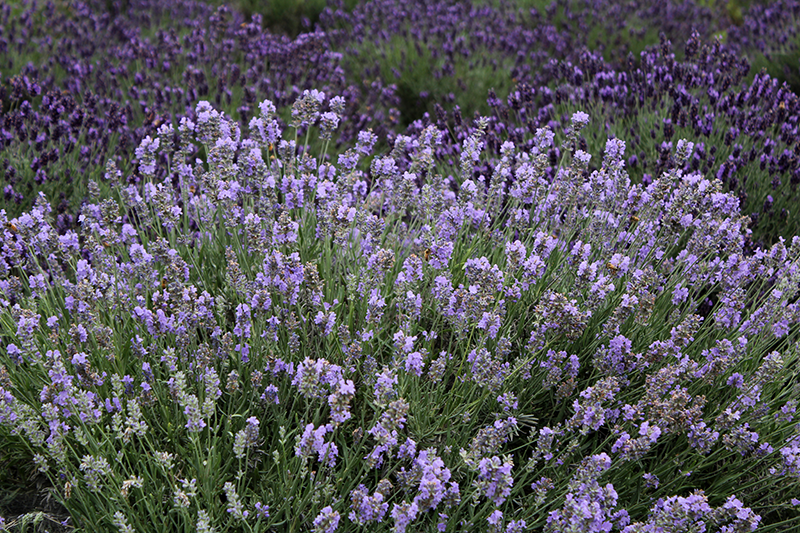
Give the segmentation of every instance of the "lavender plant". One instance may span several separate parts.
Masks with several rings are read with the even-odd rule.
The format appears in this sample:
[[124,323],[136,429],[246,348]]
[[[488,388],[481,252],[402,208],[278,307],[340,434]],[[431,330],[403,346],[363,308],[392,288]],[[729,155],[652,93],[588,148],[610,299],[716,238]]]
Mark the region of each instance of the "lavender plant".
[[[244,135],[237,122],[203,101],[176,129],[164,125],[136,151],[143,190],[119,180],[110,197],[93,195],[76,232],[57,233],[47,199],[41,196],[31,212],[3,221],[0,380],[0,440],[26,448],[37,469],[48,476],[77,529],[103,531],[451,530],[530,531],[781,530],[798,525],[797,358],[797,279],[800,238],[746,254],[747,219],[719,181],[681,170],[696,148],[682,139],[671,154],[679,163],[646,186],[629,181],[623,140],[609,139],[596,171],[578,141],[590,115],[576,112],[552,177],[546,172],[555,136],[540,128],[530,149],[506,143],[499,158],[483,151],[487,121],[478,120],[455,165],[437,164],[434,155],[444,135],[433,125],[414,136],[398,135],[390,153],[372,153],[378,138],[367,129],[336,159],[309,150],[312,129],[325,139],[337,125],[346,101],[319,91],[305,91],[290,110],[291,127],[282,129],[275,104],[264,100]],[[491,181],[473,174],[484,163],[495,169]]]

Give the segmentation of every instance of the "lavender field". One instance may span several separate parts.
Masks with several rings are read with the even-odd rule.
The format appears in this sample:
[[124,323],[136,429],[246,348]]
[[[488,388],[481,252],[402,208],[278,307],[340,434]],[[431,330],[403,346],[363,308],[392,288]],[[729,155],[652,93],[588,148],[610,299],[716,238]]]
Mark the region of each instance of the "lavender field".
[[718,533],[800,531],[800,100],[800,2],[546,0],[327,0],[200,2],[185,0],[10,1],[0,6],[0,339],[0,532],[529,532]]

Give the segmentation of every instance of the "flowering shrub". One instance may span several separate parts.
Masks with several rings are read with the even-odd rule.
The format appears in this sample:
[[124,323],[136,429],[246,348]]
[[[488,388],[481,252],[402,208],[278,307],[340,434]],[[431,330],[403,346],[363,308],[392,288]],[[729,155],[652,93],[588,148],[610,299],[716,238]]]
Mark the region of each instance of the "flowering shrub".
[[[235,122],[204,101],[176,128],[164,124],[136,150],[144,190],[118,181],[111,197],[93,195],[76,232],[56,233],[46,197],[20,217],[2,220],[0,439],[23,447],[50,480],[77,527],[99,531],[351,530],[366,524],[370,530],[607,531],[697,530],[748,531],[763,525],[797,524],[798,440],[796,412],[799,238],[746,254],[747,219],[718,181],[680,170],[695,150],[691,141],[677,141],[672,157],[679,163],[646,185],[632,184],[626,172],[625,141],[610,139],[596,171],[577,141],[590,116],[575,113],[553,176],[546,173],[555,136],[540,128],[530,150],[506,143],[499,158],[483,153],[486,122],[478,119],[456,165],[443,174],[433,155],[443,136],[433,125],[414,136],[399,135],[389,153],[374,154],[375,134],[365,130],[338,158],[308,151],[312,132],[325,138],[339,121],[343,102],[318,91],[305,91],[291,109],[292,128],[282,132],[273,103],[263,101],[245,136]],[[493,180],[473,179],[476,162],[494,167]]]

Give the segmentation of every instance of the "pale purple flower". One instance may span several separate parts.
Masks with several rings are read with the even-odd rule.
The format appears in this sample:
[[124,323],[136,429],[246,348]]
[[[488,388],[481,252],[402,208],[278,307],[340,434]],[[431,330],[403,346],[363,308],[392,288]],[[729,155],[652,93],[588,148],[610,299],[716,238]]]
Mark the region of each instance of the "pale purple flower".
[[325,425],[315,428],[313,424],[307,424],[302,435],[298,436],[296,440],[295,451],[296,456],[306,458],[312,456],[315,452],[318,457],[318,461],[331,466],[335,466],[338,453],[338,447],[332,442],[325,442],[324,437],[326,433],[333,431],[332,425]]
[[340,519],[339,511],[334,511],[331,506],[327,506],[322,509],[313,522],[315,533],[332,533],[337,529]]
[[351,414],[349,410],[349,403],[353,398],[355,394],[355,387],[352,380],[346,380],[342,379],[336,385],[335,392],[328,396],[328,403],[331,408],[331,418],[335,427],[351,418]]
[[512,519],[506,526],[506,533],[523,533],[527,528],[527,524],[525,520],[513,521]]
[[687,288],[683,287],[681,283],[678,283],[675,288],[673,292],[672,303],[676,306],[683,302],[687,299],[689,292]]
[[657,476],[653,474],[648,472],[642,476],[645,481],[645,487],[649,488],[654,489],[658,488],[660,481]]
[[392,401],[398,396],[394,388],[398,381],[395,371],[387,367],[385,367],[378,376],[374,388],[374,396],[379,405],[387,404]]
[[234,455],[239,459],[243,459],[245,454],[245,449],[256,445],[258,441],[259,429],[259,420],[255,417],[251,417],[247,419],[247,424],[245,428],[236,433],[234,443]]
[[648,421],[644,421],[640,426],[639,431],[640,436],[649,438],[651,444],[654,444],[661,435],[661,429],[655,425],[651,426]]
[[728,378],[727,383],[730,386],[740,389],[744,386],[744,380],[743,376],[739,373],[735,372]]
[[422,353],[418,351],[410,352],[406,357],[404,369],[409,373],[412,373],[418,377],[422,376],[423,370],[424,362]]
[[694,149],[694,143],[691,142],[684,139],[680,139],[677,143],[675,152],[675,156],[676,162],[678,166],[683,166],[691,155]]
[[698,423],[690,425],[688,434],[689,444],[695,448],[706,454],[710,452],[711,445],[716,442],[719,437],[719,432],[709,429],[705,422],[701,420]]
[[445,532],[447,527],[447,520],[449,517],[447,514],[443,513],[439,513],[438,516],[439,516],[439,520],[437,524],[437,530],[441,533]]
[[566,500],[563,507],[550,513],[547,520],[545,531],[554,533],[562,531],[609,532],[615,525],[619,528],[626,526],[630,522],[628,514],[624,509],[615,512],[618,496],[612,484],[600,485],[597,480],[601,474],[607,470],[611,464],[610,458],[605,453],[585,458],[568,486],[569,491],[566,495]]
[[226,481],[224,486],[222,487],[225,492],[225,495],[228,501],[227,504],[227,508],[228,512],[238,519],[243,521],[250,515],[249,511],[245,510],[244,506],[239,499],[239,496],[236,492],[236,486],[229,481]]
[[581,150],[577,150],[574,155],[576,161],[583,167],[588,166],[592,156],[589,154]]
[[572,126],[575,130],[580,130],[584,128],[589,122],[589,115],[582,111],[578,111],[572,114],[571,120]]
[[482,459],[478,465],[479,478],[474,483],[477,489],[486,497],[492,500],[495,505],[501,505],[510,494],[514,481],[511,475],[511,470],[513,466],[513,461],[507,457],[501,460],[498,456],[492,456],[494,457]]
[[393,533],[405,533],[407,526],[417,517],[418,511],[416,503],[409,503],[404,501],[399,504],[394,502],[391,514],[394,521]]
[[363,525],[369,522],[381,522],[388,509],[388,504],[384,502],[384,496],[381,492],[375,491],[371,497],[364,485],[360,485],[350,493],[351,511],[348,516],[349,520],[359,525]]
[[263,505],[260,501],[255,503],[256,515],[256,519],[264,519],[269,518],[269,505]]
[[503,411],[515,411],[518,407],[517,395],[509,392],[501,395],[497,397],[497,401],[503,406]]

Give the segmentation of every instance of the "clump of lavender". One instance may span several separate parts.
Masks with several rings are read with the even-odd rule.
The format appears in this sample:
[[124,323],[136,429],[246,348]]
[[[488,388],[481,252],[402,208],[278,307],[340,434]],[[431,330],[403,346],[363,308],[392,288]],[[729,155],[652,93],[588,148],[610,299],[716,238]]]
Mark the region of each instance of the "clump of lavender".
[[[0,355],[0,437],[22,448],[49,478],[77,524],[86,529],[147,528],[170,515],[179,528],[331,531],[366,526],[381,531],[421,528],[506,530],[645,530],[678,515],[689,524],[738,528],[799,522],[792,499],[797,478],[796,402],[789,393],[796,377],[798,308],[795,301],[800,238],[747,253],[747,221],[719,182],[675,166],[647,184],[633,183],[626,172],[625,142],[610,139],[599,167],[589,171],[575,133],[588,117],[577,114],[562,145],[548,128],[536,132],[533,148],[506,145],[499,159],[481,151],[477,159],[500,169],[504,183],[461,175],[461,159],[436,163],[435,148],[445,141],[434,126],[395,141],[391,152],[374,156],[376,136],[366,131],[337,160],[312,151],[302,138],[319,128],[333,127],[322,115],[341,104],[322,91],[306,94],[296,108],[296,127],[285,132],[242,129],[209,104],[199,105],[194,128],[185,127],[175,146],[159,142],[153,161],[206,153],[183,169],[185,184],[153,181],[163,204],[141,201],[121,183],[114,194],[120,217],[103,217],[102,196],[88,206],[79,233],[60,236],[44,203],[7,223],[2,259],[8,279],[0,280],[0,315],[7,350]],[[697,490],[719,472],[720,461],[735,467],[708,490],[708,510]],[[279,111],[267,101],[260,106],[263,122]],[[474,161],[475,144],[466,144],[464,173]],[[143,490],[167,495],[142,507]],[[690,157],[692,145],[682,142],[674,157]],[[556,173],[548,174],[549,153],[557,148]]]

